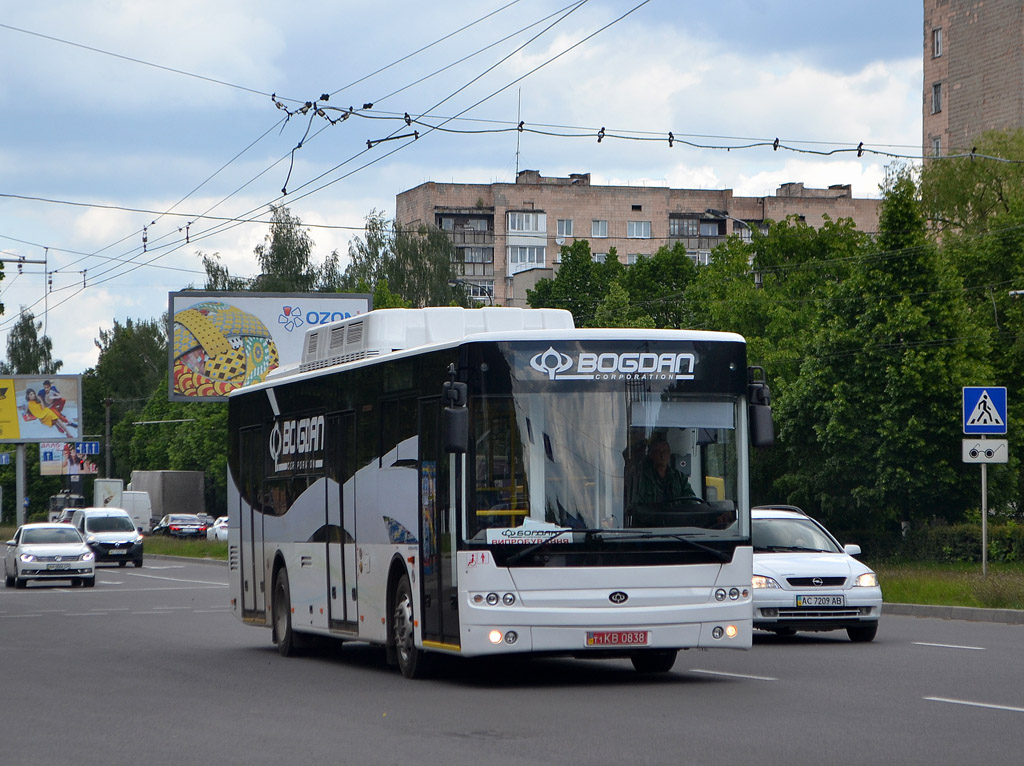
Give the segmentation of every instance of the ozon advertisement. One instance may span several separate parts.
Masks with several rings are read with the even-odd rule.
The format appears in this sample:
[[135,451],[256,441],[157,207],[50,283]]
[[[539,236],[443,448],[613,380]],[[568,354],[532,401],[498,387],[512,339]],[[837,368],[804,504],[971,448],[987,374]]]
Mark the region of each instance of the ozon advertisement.
[[223,401],[229,392],[239,387],[263,381],[272,369],[298,363],[301,358],[305,333],[310,329],[368,312],[372,307],[371,295],[362,294],[326,293],[268,293],[186,291],[169,294],[169,399],[173,401]]

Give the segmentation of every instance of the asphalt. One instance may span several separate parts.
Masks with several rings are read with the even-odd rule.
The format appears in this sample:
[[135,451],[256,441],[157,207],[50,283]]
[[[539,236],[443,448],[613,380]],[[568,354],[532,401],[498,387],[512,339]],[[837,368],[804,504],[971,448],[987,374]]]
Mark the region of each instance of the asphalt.
[[[928,605],[883,602],[882,615],[895,615],[968,621],[1014,624],[1024,624],[1024,610]],[[205,559],[159,555],[146,555],[147,559],[179,560],[184,562],[213,565],[227,565],[227,561],[214,559]]]

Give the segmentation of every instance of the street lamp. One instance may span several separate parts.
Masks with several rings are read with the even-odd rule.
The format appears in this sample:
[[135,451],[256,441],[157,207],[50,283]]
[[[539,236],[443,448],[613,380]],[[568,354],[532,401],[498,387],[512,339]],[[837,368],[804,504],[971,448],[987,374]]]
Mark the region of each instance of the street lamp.
[[[751,228],[747,222],[729,215],[727,212],[710,208],[705,210],[705,214],[709,215],[716,218],[721,218],[731,220],[736,224],[740,224],[747,229]],[[752,271],[755,287],[760,288],[764,287],[761,273],[756,271]],[[750,264],[752,266],[753,256],[750,256]],[[734,235],[736,232],[735,225],[734,227]]]

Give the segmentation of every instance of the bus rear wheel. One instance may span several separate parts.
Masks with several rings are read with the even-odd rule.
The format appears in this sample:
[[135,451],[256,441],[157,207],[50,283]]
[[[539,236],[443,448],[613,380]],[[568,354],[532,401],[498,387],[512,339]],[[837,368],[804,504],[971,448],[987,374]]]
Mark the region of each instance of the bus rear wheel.
[[282,567],[275,576],[273,591],[272,610],[273,637],[281,657],[292,657],[298,654],[300,648],[296,636],[292,629],[289,580],[286,569]]
[[400,671],[407,678],[411,679],[423,677],[427,669],[428,661],[423,651],[416,648],[414,630],[415,620],[411,584],[407,574],[403,574],[397,583],[394,591],[393,610],[391,625],[391,635]]
[[671,670],[677,660],[677,650],[646,650],[633,653],[630,658],[635,670],[641,673],[664,673]]

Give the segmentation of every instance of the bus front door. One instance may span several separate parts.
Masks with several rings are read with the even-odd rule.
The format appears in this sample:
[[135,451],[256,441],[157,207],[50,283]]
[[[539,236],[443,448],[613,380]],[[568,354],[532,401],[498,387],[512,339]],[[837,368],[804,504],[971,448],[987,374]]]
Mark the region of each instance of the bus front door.
[[355,525],[353,487],[355,456],[355,418],[352,412],[328,416],[328,472],[326,512],[327,575],[328,601],[328,623],[330,628],[355,632],[358,628],[356,589]]
[[260,620],[266,617],[265,587],[263,565],[263,519],[260,506],[262,490],[263,429],[258,427],[244,430],[240,434],[240,456],[239,519],[240,525],[239,546],[242,607],[243,619]]
[[463,455],[449,455],[442,448],[441,417],[442,407],[440,397],[421,401],[419,414],[420,430],[420,487],[419,494],[421,527],[420,534],[421,544],[423,640],[439,643],[451,648],[460,646],[456,560],[456,522],[454,498],[458,496],[459,490],[452,487],[453,470],[463,459]]

